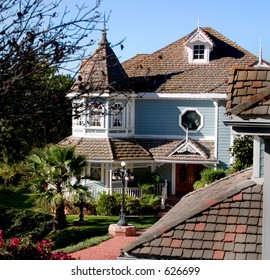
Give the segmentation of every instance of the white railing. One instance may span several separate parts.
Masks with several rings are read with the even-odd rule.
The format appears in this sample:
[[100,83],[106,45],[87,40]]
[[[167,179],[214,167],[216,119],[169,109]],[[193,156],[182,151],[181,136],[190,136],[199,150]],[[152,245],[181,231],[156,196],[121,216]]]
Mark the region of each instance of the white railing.
[[[167,181],[166,179],[164,183],[158,183],[156,186],[156,187],[153,192],[150,192],[153,194],[162,196],[161,197],[161,209],[165,209],[165,201],[167,198]],[[132,197],[136,198],[140,198],[142,196],[143,192],[140,188],[130,188],[126,187],[125,190],[125,194]],[[112,191],[114,193],[122,193],[122,188],[113,188]]]
[[[94,199],[98,199],[99,195],[103,193],[110,194],[110,189],[106,187],[106,186],[99,182],[89,180],[85,180],[85,184],[89,189]],[[156,188],[151,193],[156,195],[160,195],[161,197],[161,209],[165,209],[165,201],[167,198],[167,180],[164,181],[166,182],[156,184]],[[140,198],[142,196],[143,192],[140,188],[134,187],[131,188],[125,187],[125,194],[132,197],[136,198]],[[115,193],[122,193],[122,188],[120,187],[113,187],[111,190],[112,190],[112,194]]]
[[[140,198],[142,195],[142,190],[139,188],[127,188],[126,186],[125,190],[125,194],[132,197],[136,198]],[[112,189],[113,193],[122,193],[122,188],[114,188]]]

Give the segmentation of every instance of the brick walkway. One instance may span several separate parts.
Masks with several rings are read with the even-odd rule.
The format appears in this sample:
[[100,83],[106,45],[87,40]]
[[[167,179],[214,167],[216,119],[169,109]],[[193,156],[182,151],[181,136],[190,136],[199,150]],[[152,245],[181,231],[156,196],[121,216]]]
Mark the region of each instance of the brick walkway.
[[82,260],[115,260],[120,254],[121,248],[128,244],[137,238],[137,236],[128,237],[124,237],[116,236],[99,244],[95,246],[89,247],[89,248],[78,251],[71,254],[74,258]]

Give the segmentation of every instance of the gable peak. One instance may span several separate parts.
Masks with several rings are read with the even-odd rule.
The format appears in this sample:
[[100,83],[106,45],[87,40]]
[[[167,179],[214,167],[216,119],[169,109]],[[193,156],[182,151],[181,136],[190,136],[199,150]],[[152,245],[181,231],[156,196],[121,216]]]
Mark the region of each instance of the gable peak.
[[184,140],[172,150],[169,154],[169,156],[171,156],[175,154],[183,154],[187,153],[192,154],[198,154],[204,158],[208,158],[208,156],[204,150],[193,140],[190,138],[186,137],[186,139]]
[[190,37],[189,37],[185,43],[186,46],[198,43],[201,43],[209,45],[211,47],[215,46],[213,42],[204,30],[199,26],[199,22],[198,21],[198,26],[196,30],[194,31],[193,32]]

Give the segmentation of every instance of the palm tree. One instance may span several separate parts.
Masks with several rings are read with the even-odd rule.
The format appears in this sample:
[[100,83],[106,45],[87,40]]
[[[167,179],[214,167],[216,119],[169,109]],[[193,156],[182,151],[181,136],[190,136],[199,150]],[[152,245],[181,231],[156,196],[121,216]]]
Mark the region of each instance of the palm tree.
[[[54,230],[66,228],[67,224],[65,209],[66,199],[70,190],[72,190],[72,186],[78,185],[81,179],[81,175],[84,168],[87,164],[85,156],[75,154],[75,146],[69,147],[65,147],[57,145],[50,145],[42,149],[37,150],[31,154],[28,160],[30,166],[29,170],[32,176],[30,184],[31,186],[31,190],[39,194],[48,201],[49,201],[54,210]],[[74,187],[73,191],[76,191]]]

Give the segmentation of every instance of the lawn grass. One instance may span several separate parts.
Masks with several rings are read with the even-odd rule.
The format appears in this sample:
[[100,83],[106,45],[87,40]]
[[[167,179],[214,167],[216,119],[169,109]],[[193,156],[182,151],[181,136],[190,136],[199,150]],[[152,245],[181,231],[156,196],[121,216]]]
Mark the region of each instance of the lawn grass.
[[[52,233],[47,237],[53,239],[54,243],[54,250],[60,250],[60,249],[69,253],[89,247],[97,244],[109,238],[108,232],[108,228],[110,224],[114,224],[119,220],[119,216],[85,216],[85,220],[89,220],[89,224],[84,225],[80,226],[74,226],[72,225],[67,228],[63,230]],[[138,231],[139,230],[150,227],[154,223],[160,218],[157,217],[131,216],[126,218],[127,222],[134,225]],[[67,217],[70,224],[74,221],[78,219],[78,216],[71,215]]]
[[[54,243],[54,250],[60,250],[70,253],[95,245],[112,237],[108,233],[108,228],[110,224],[115,224],[119,220],[119,216],[89,216],[85,215],[84,219],[90,222],[88,224],[80,226],[74,226],[72,221],[78,220],[78,215],[68,215],[67,219],[69,226],[65,229],[54,232],[45,237],[48,239],[52,239]],[[27,188],[7,187],[0,186],[0,207],[4,207],[20,209],[27,209],[33,211],[41,211],[34,205],[35,197]],[[126,219],[129,224],[132,224],[139,230],[150,227],[160,218],[152,216],[127,216]]]
[[61,248],[54,251],[62,251],[68,253],[68,254],[81,250],[97,245],[102,242],[112,238],[112,236],[110,235],[105,235],[103,236],[99,236],[87,239],[78,243],[78,244],[68,246],[64,248]]

